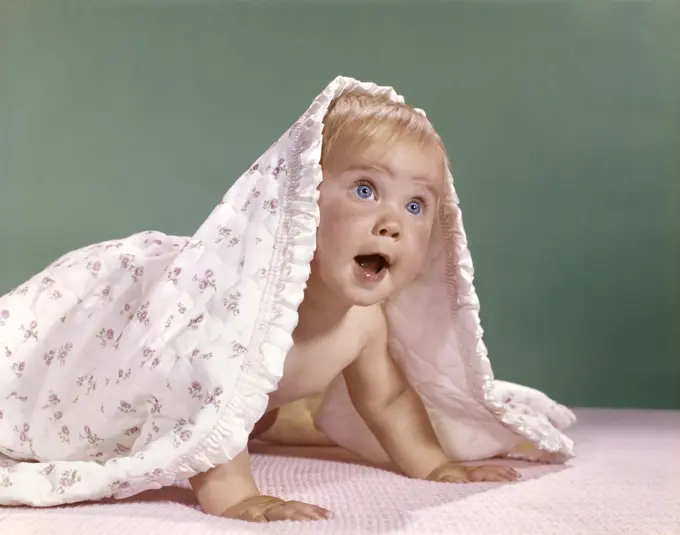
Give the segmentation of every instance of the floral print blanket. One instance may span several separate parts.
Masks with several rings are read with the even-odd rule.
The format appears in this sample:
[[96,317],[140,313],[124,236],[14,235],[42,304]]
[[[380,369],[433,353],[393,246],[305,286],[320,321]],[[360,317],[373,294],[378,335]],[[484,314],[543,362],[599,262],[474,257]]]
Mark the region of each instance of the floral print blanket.
[[[0,299],[0,505],[21,504],[41,507],[109,497],[120,498],[168,485],[228,461],[246,446],[250,430],[266,408],[268,393],[276,388],[289,349],[314,250],[318,213],[322,121],[329,102],[346,88],[360,86],[401,99],[392,89],[339,76],[330,83],[299,119],[234,184],[192,237],[179,237],[151,231],[99,243],[67,253]],[[561,462],[571,457],[573,444],[560,430],[573,423],[573,414],[540,392],[494,380],[481,335],[470,257],[452,179],[450,196],[441,213],[426,272],[413,286],[385,305],[390,325],[392,352],[423,399],[445,450],[456,459],[478,459],[496,455],[514,455]],[[341,379],[329,391],[316,419],[332,440],[369,458],[381,456],[381,450],[349,404]]]

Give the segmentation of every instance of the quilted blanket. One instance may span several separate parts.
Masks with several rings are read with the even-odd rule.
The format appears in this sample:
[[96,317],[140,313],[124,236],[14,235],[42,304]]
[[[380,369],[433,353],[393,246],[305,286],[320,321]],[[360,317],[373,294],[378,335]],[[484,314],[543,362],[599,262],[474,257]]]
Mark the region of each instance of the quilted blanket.
[[[171,484],[228,461],[246,446],[250,431],[266,409],[268,396],[280,380],[315,249],[323,117],[332,100],[348,88],[360,87],[404,101],[393,89],[338,76],[314,100],[309,108],[236,182],[190,238],[149,231],[88,246],[66,254],[0,299],[0,504],[48,506],[109,497],[120,498]],[[424,403],[443,448],[453,459],[470,460],[506,455],[562,463],[573,455],[573,442],[561,432],[575,420],[571,411],[534,389],[495,381],[482,338],[472,266],[458,201],[449,172],[449,194],[442,206],[426,267],[416,281],[385,304],[392,354]],[[318,429],[334,442],[368,459],[384,459],[384,453],[352,407],[341,377],[332,384],[314,415]]]

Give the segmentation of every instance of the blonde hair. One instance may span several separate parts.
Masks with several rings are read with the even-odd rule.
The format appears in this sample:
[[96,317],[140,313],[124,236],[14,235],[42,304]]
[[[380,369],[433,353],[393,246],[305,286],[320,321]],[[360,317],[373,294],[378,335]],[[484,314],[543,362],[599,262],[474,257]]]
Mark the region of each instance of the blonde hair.
[[392,101],[385,95],[374,95],[358,88],[342,94],[332,101],[324,119],[321,165],[332,166],[334,158],[339,152],[356,155],[378,145],[388,151],[399,142],[408,142],[425,149],[437,149],[441,151],[444,167],[449,162],[441,139],[427,118],[407,104]]

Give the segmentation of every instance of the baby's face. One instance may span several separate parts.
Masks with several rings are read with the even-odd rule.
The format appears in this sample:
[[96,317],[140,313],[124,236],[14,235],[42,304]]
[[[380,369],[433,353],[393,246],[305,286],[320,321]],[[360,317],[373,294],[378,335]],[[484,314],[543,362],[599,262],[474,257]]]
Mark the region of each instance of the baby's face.
[[339,298],[351,305],[368,306],[382,301],[411,282],[421,270],[426,254],[440,198],[444,187],[443,171],[445,167],[442,153],[435,148],[426,150],[407,144],[399,144],[387,153],[379,148],[370,149],[360,156],[337,155],[331,169],[324,169],[324,179],[320,187],[320,224],[317,235],[317,250],[313,262],[318,276],[327,288]]

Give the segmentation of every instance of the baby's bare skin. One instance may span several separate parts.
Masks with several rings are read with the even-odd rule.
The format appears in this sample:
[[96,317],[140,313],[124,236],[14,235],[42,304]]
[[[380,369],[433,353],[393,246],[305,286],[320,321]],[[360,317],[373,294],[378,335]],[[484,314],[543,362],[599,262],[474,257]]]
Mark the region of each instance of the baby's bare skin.
[[[270,394],[267,413],[254,432],[260,432],[273,422],[271,416],[281,406],[321,393],[335,377],[343,374],[352,403],[392,461],[408,477],[445,482],[490,481],[512,481],[518,478],[515,470],[500,466],[466,467],[450,462],[438,442],[420,398],[408,384],[387,350],[388,328],[381,303],[412,281],[423,267],[443,182],[441,154],[406,144],[386,153],[382,148],[365,151],[360,157],[340,153],[339,164],[325,168],[320,199],[321,220],[317,233],[317,245],[303,302],[299,308],[299,323],[293,334],[293,347],[286,358],[283,375],[275,391]],[[200,504],[209,514],[260,522],[288,519],[326,519],[331,513],[317,506],[261,496],[250,471],[248,452],[244,451],[230,462],[190,479]],[[375,259],[378,254],[386,261],[379,270]]]
[[[281,406],[322,392],[337,375],[343,374],[354,406],[366,422],[390,457],[406,475],[414,478],[456,483],[471,481],[513,481],[517,475],[511,468],[497,466],[467,467],[450,463],[439,445],[423,407],[417,395],[408,385],[386,349],[387,326],[382,309],[378,304],[370,307],[353,307],[339,325],[313,336],[308,333],[295,343],[287,358],[279,388],[271,394],[267,413],[261,421],[267,425],[267,414],[272,415]],[[260,522],[280,520],[312,520],[330,518],[331,512],[318,506],[296,502],[287,502],[274,497],[261,496],[250,472],[248,454],[245,450],[231,462],[191,479],[191,483],[204,510],[214,515]]]
[[[283,375],[275,391],[270,394],[266,412],[254,429],[253,436],[260,434],[273,423],[276,411],[284,405],[323,392],[334,378],[341,374],[346,367],[350,365],[370,342],[371,326],[382,311],[378,304],[371,307],[353,307],[341,318],[313,310],[313,300],[310,299],[300,307],[300,323],[294,334],[294,344],[286,359]],[[288,505],[285,512],[278,510],[286,504],[274,498],[261,497],[251,476],[247,451],[244,451],[230,463],[194,477],[191,483],[204,510],[212,514],[254,521],[281,519],[282,514],[288,519],[311,518],[324,518],[329,512],[317,507],[305,507],[301,504]]]

